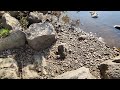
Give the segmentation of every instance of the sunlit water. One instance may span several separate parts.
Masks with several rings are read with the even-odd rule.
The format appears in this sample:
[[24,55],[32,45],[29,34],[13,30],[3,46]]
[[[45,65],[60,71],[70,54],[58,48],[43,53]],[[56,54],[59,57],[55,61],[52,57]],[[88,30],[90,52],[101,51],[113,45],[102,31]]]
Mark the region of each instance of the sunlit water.
[[114,28],[113,26],[116,25],[120,25],[120,11],[97,11],[98,15],[99,15],[98,18],[91,18],[91,13],[90,15],[89,11],[82,11],[78,12],[74,11],[69,11],[67,12],[68,16],[69,16],[73,19],[80,19],[80,24],[81,22],[80,28],[87,32],[89,32],[96,33],[98,37],[103,37],[106,43],[111,47],[116,46],[114,47],[120,48],[120,30]]

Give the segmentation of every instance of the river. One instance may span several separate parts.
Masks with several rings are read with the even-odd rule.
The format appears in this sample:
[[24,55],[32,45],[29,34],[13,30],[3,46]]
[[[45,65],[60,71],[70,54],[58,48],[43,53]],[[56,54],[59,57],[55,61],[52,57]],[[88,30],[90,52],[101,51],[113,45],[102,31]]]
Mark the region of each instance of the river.
[[75,19],[80,19],[80,28],[87,32],[97,33],[95,34],[99,37],[105,38],[104,39],[104,40],[110,47],[114,47],[114,46],[118,48],[120,48],[120,30],[114,28],[113,26],[116,25],[120,25],[120,11],[97,11],[98,15],[99,15],[98,18],[91,18],[91,13],[90,15],[89,11],[79,11],[81,12],[73,11],[68,11],[67,14],[70,18]]

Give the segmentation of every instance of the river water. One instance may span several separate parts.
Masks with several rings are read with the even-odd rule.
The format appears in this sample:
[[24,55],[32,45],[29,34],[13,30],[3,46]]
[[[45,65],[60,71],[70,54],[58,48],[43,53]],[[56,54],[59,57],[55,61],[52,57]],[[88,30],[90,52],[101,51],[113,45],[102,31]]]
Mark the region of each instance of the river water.
[[120,25],[120,11],[97,11],[98,15],[99,15],[98,18],[91,18],[91,13],[90,15],[89,11],[82,11],[78,12],[74,11],[68,11],[67,14],[69,17],[76,20],[76,19],[80,19],[80,28],[87,32],[97,33],[95,34],[99,37],[105,38],[104,39],[104,41],[111,47],[116,46],[114,47],[120,48],[120,30],[114,28],[113,26],[116,25]]

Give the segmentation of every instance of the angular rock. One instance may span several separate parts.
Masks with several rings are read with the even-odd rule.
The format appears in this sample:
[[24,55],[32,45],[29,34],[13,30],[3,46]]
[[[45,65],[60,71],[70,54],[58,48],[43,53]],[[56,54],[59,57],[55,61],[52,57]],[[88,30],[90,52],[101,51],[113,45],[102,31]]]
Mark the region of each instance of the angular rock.
[[98,15],[96,11],[90,11],[92,18],[98,18]]
[[51,18],[52,20],[53,25],[54,23],[58,22],[58,18],[54,15],[53,14]]
[[30,25],[30,26],[26,31],[26,35],[28,43],[33,49],[38,50],[43,50],[51,46],[56,40],[56,38],[55,33],[56,33],[52,24],[48,23],[37,23]]
[[15,18],[11,16],[7,13],[5,13],[4,15],[3,13],[2,20],[2,25],[5,29],[6,28],[10,30],[14,30],[18,29],[19,26],[19,30],[22,29],[22,28],[18,20]]
[[12,31],[9,36],[5,37],[6,38],[1,38],[0,41],[0,51],[12,48],[15,48],[25,45],[26,37],[25,38],[25,33],[21,32],[23,31],[17,30],[16,31]]
[[42,22],[43,17],[44,19],[43,13],[34,12],[30,12],[28,19],[28,20],[30,24]]
[[82,67],[76,70],[70,71],[69,71],[55,77],[54,79],[96,79],[90,72],[88,68]]
[[120,79],[120,57],[119,56],[115,58],[113,59],[115,60],[110,60],[104,61],[104,62],[100,64],[99,68],[101,73],[101,78],[106,79]]
[[68,48],[66,44],[67,43],[63,43],[59,45],[58,46],[58,55],[60,55],[59,59],[60,58],[61,59],[65,59],[66,55],[67,57],[67,52]]
[[45,21],[51,22],[52,20],[52,16],[49,14],[47,14],[43,16],[42,23],[47,22]]
[[18,70],[17,63],[14,59],[10,58],[0,58],[0,79],[19,79],[18,74]]
[[29,65],[25,67],[22,69],[22,78],[25,79],[39,79],[40,77],[36,71],[34,70],[34,66],[33,65]]
[[92,15],[92,18],[98,18],[98,14],[96,13]]

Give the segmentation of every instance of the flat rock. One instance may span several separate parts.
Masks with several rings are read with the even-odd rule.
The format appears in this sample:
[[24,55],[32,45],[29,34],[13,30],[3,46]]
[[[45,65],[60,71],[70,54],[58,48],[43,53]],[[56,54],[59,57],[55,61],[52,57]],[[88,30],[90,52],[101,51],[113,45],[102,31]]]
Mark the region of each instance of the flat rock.
[[90,72],[88,68],[82,67],[76,70],[70,71],[69,71],[55,77],[54,79],[96,79]]

